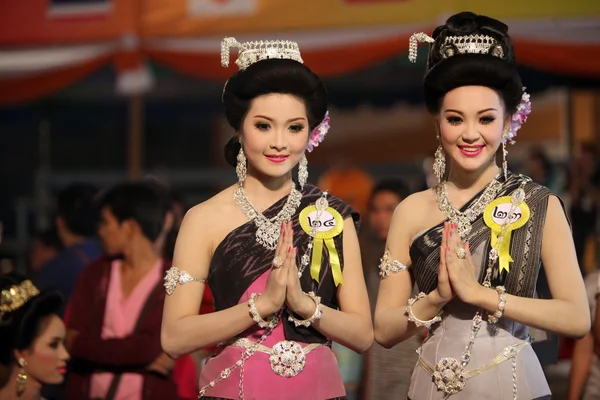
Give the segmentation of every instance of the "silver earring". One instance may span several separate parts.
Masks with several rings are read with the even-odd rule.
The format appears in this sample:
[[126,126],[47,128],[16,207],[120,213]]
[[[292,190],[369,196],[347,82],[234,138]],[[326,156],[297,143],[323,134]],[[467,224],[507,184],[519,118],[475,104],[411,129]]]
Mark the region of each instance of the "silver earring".
[[246,178],[247,172],[247,160],[245,154],[243,150],[243,146],[241,146],[238,154],[237,157],[236,173],[238,178],[238,181],[239,185],[243,185],[242,184]]
[[444,152],[442,147],[440,143],[437,149],[434,156],[433,171],[434,175],[437,179],[439,184],[444,177],[446,168],[446,162]]
[[303,189],[303,188],[306,183],[308,179],[308,167],[307,169],[308,161],[306,155],[306,153],[303,153],[299,163],[298,174],[298,181],[300,185],[300,188]]
[[502,144],[503,160],[502,166],[503,168],[503,172],[505,180],[508,178],[507,156],[508,153],[506,145],[506,144],[505,140]]

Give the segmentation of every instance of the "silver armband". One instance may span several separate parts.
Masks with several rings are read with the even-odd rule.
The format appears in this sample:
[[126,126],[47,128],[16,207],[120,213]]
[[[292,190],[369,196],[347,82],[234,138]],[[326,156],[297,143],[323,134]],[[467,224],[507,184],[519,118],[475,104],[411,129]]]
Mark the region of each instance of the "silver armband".
[[171,295],[175,290],[177,284],[182,285],[187,283],[194,282],[204,283],[207,281],[204,279],[194,277],[184,270],[180,271],[177,267],[173,266],[166,273],[164,280],[164,285],[167,295]]
[[383,256],[380,261],[379,269],[380,269],[379,274],[382,280],[386,278],[393,273],[396,273],[407,270],[408,267],[396,260],[390,260],[390,254],[388,250],[386,250]]

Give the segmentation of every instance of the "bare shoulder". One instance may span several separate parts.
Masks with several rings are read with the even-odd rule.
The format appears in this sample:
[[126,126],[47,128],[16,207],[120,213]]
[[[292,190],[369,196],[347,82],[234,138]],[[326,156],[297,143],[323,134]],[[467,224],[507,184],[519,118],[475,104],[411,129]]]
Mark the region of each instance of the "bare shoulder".
[[188,210],[184,218],[184,222],[192,223],[196,226],[205,226],[223,218],[226,213],[231,211],[233,200],[233,187],[230,187],[223,190],[207,200],[194,206]]
[[543,232],[544,237],[548,236],[559,235],[571,237],[571,228],[562,202],[556,195],[552,194],[548,199],[546,215]]
[[418,233],[435,225],[444,219],[444,215],[439,210],[436,203],[434,194],[430,188],[410,195],[399,204],[394,213],[389,233],[395,237],[401,237],[412,238]]
[[553,215],[562,217],[565,216],[565,211],[562,203],[558,196],[551,194],[548,199],[547,213]]
[[394,218],[399,218],[419,221],[431,208],[436,206],[435,199],[431,190],[431,188],[423,191],[417,192],[410,195],[401,202],[397,207],[394,214]]
[[190,209],[186,214],[181,225],[180,232],[184,232],[197,238],[201,237],[209,246],[211,254],[217,246],[226,236],[230,232],[247,221],[245,217],[236,204],[233,198],[233,194],[236,186],[234,185],[223,190],[204,202],[198,204]]

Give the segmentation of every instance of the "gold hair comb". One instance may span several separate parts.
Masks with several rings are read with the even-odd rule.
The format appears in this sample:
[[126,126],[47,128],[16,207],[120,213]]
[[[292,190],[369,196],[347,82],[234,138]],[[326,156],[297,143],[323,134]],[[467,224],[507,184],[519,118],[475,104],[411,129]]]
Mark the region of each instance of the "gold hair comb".
[[12,312],[20,308],[33,297],[40,293],[30,280],[26,280],[18,285],[14,285],[7,289],[3,290],[0,295],[0,321],[5,313]]

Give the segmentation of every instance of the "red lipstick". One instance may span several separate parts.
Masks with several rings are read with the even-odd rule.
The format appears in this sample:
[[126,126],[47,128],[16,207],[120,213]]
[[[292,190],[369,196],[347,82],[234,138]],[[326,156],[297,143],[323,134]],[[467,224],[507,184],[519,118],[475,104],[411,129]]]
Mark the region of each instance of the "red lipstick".
[[483,150],[485,146],[483,145],[470,145],[468,146],[464,145],[460,145],[462,146],[458,146],[458,147],[460,151],[464,156],[471,157],[475,157],[479,155]]
[[274,154],[270,155],[265,155],[266,158],[270,161],[276,163],[281,163],[287,160],[289,156],[290,155],[277,154]]

